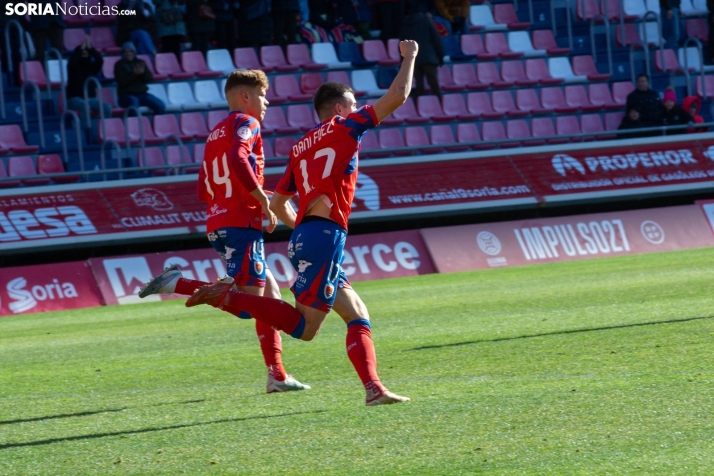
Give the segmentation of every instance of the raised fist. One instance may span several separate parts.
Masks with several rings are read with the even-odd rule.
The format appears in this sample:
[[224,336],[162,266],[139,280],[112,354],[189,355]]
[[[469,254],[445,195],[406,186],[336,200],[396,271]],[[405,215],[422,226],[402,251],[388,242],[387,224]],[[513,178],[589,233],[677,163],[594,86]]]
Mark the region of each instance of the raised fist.
[[413,40],[404,40],[399,43],[399,47],[401,55],[406,58],[407,57],[416,57],[418,50],[418,43]]

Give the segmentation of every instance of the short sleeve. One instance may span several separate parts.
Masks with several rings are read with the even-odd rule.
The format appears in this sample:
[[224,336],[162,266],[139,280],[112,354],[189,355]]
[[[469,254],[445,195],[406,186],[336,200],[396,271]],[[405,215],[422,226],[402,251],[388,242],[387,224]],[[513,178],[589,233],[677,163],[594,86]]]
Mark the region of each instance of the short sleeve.
[[377,126],[379,122],[375,112],[371,105],[366,105],[348,115],[345,119],[343,125],[345,129],[354,140],[359,141],[362,135],[371,129]]
[[255,141],[256,137],[260,132],[259,124],[257,120],[250,116],[239,114],[235,120],[234,126],[233,143],[244,143],[249,146],[249,149],[252,149],[252,143]]
[[276,186],[275,192],[282,195],[291,196],[296,194],[297,190],[294,176],[291,168],[289,164],[284,174]]

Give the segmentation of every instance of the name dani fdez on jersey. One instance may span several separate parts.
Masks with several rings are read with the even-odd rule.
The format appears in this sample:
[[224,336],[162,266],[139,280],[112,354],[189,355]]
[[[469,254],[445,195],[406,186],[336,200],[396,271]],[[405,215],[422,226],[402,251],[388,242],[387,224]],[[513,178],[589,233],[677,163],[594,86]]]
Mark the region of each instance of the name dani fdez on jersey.
[[317,143],[323,138],[333,132],[332,122],[326,122],[321,125],[311,134],[306,135],[293,146],[292,151],[293,155],[296,157]]

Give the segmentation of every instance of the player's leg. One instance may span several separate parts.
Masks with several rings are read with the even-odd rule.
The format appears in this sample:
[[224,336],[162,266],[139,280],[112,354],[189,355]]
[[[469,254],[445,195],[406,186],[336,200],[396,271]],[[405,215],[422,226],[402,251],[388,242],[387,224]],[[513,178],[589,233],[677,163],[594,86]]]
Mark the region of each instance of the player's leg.
[[347,325],[346,348],[348,357],[356,370],[365,388],[366,394],[366,405],[370,406],[410,401],[408,397],[399,396],[389,391],[382,385],[377,372],[377,358],[371,335],[371,327],[368,310],[359,296],[351,287],[345,276],[340,285],[333,307]]

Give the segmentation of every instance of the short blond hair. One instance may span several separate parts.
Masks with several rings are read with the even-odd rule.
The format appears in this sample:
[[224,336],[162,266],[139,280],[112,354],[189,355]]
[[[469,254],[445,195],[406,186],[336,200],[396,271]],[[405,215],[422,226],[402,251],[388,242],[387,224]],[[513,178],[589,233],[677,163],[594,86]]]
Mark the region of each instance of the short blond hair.
[[260,70],[249,69],[247,70],[237,70],[232,72],[227,79],[224,89],[225,94],[227,95],[229,91],[237,87],[250,87],[248,88],[259,87],[267,90],[269,87],[269,82],[265,73]]

